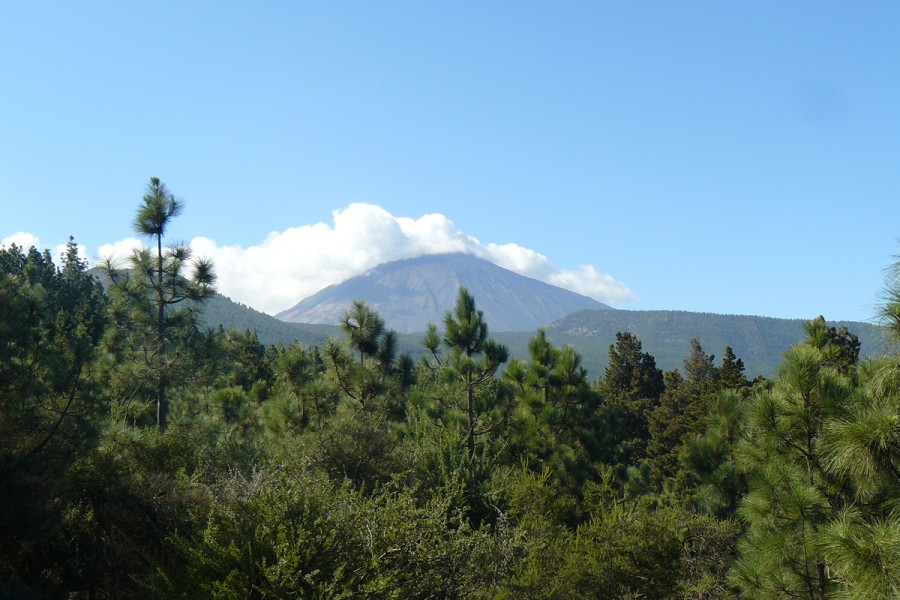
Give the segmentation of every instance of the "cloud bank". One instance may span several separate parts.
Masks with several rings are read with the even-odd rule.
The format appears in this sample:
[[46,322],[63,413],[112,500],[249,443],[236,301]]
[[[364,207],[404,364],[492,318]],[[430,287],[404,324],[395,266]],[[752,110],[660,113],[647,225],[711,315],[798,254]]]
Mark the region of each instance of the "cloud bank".
[[[458,252],[470,254],[526,276],[571,290],[611,305],[619,305],[636,299],[634,293],[623,283],[589,265],[582,265],[574,270],[559,269],[543,255],[516,244],[486,244],[458,230],[451,220],[440,214],[429,214],[416,219],[394,216],[380,206],[355,203],[333,213],[333,224],[318,223],[270,233],[260,244],[251,246],[218,246],[213,239],[198,237],[189,242],[196,256],[213,259],[218,277],[217,288],[223,294],[263,312],[274,314],[291,307],[301,300],[332,284],[336,284],[386,262],[432,254]],[[134,237],[100,247],[99,257],[125,258],[142,243]]]
[[[41,243],[39,237],[27,232],[18,232],[0,239],[0,248],[6,248],[14,244],[27,252],[32,246],[41,251],[45,248]],[[67,244],[57,244],[51,251],[51,257],[56,265],[60,265],[67,250]],[[89,260],[83,245],[76,245],[80,259]]]

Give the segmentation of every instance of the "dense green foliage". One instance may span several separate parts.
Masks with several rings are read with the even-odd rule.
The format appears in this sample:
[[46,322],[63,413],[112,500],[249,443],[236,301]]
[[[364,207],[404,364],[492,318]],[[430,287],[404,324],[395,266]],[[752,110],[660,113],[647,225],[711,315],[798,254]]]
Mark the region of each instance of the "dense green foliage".
[[[591,380],[575,348],[555,345],[549,330],[537,330],[518,359],[492,337],[474,298],[464,289],[441,325],[428,330],[418,364],[402,350],[377,313],[361,300],[345,314],[340,334],[316,344],[265,345],[254,332],[204,328],[199,315],[212,290],[211,265],[201,262],[185,277],[186,253],[161,247],[162,228],[149,227],[158,250],[137,253],[129,271],[107,270],[113,284],[106,294],[71,245],[58,267],[47,253],[11,247],[0,254],[0,598],[729,598],[733,597],[896,598],[900,593],[900,357],[893,355],[860,363],[857,336],[817,319],[806,324],[806,341],[788,350],[774,380],[747,380],[742,359],[728,346],[718,361],[695,339],[685,345],[680,369],[662,370],[634,333],[617,333],[602,376]],[[896,288],[892,278],[884,318],[896,337]],[[155,179],[149,195],[171,198]]]

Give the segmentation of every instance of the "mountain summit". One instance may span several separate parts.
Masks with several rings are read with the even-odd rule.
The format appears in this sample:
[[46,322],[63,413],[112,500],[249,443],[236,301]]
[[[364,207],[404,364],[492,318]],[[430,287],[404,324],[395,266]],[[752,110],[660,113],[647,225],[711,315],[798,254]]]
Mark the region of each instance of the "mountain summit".
[[324,289],[276,315],[280,319],[291,322],[337,324],[354,300],[364,300],[385,320],[387,327],[402,333],[426,331],[428,323],[436,323],[440,328],[445,313],[453,307],[460,285],[468,288],[492,331],[532,331],[541,326],[583,309],[610,309],[610,307],[583,295],[518,274],[487,261],[467,254],[439,254],[385,263],[365,273]]

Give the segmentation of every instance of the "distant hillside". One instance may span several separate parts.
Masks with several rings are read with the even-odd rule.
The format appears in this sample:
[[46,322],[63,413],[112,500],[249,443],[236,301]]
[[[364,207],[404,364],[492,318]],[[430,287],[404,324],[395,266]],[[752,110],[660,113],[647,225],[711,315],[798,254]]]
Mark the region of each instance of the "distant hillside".
[[342,334],[338,326],[288,323],[232,300],[220,294],[216,294],[203,306],[202,321],[207,327],[215,328],[221,325],[226,329],[232,328],[241,331],[249,330],[255,332],[264,345],[289,344],[296,340],[308,346],[320,345],[330,337],[337,337]]
[[[327,338],[341,335],[340,329],[336,326],[306,325],[287,323],[217,293],[204,304],[201,314],[201,325],[213,329],[222,326],[226,329],[235,329],[239,331],[251,331],[256,332],[261,342],[266,345],[289,344],[295,340],[309,346],[322,344]],[[106,290],[110,284],[110,280],[102,268],[94,267],[87,272],[97,279]]]
[[362,275],[329,287],[303,300],[291,309],[279,313],[276,317],[289,322],[336,324],[354,300],[363,299],[379,313],[389,327],[403,333],[424,332],[429,323],[440,324],[446,311],[453,307],[459,286],[466,286],[475,298],[479,309],[483,311],[492,331],[529,331],[582,309],[613,309],[590,298],[516,273],[470,255],[462,254],[443,254],[426,256],[383,264]]
[[[731,346],[737,356],[743,360],[750,376],[761,374],[771,376],[781,361],[783,352],[791,346],[805,339],[804,319],[780,319],[755,316],[725,315],[679,311],[599,311],[587,310],[577,312],[553,323],[547,330],[557,345],[570,343],[582,353],[586,367],[593,372],[604,369],[607,363],[609,345],[614,342],[616,332],[631,332],[641,340],[644,349],[655,357],[658,365],[665,370],[682,367],[682,361],[689,350],[689,342],[692,337],[699,338],[705,351],[720,359],[726,346]],[[850,332],[860,336],[862,356],[880,355],[885,351],[880,329],[869,323],[840,321],[828,324],[837,327],[845,325]]]
[[[608,348],[615,340],[615,333],[619,331],[634,333],[641,340],[644,350],[656,358],[658,366],[664,370],[681,369],[683,360],[690,348],[689,339],[698,337],[705,350],[720,360],[726,346],[730,346],[745,363],[748,377],[759,375],[772,376],[786,349],[804,339],[803,320],[776,319],[764,317],[665,311],[588,310],[577,312],[553,323],[548,329],[549,335],[556,346],[571,344],[583,356],[583,365],[594,379],[602,375],[608,361]],[[264,344],[290,343],[295,340],[307,345],[320,345],[329,337],[342,338],[343,334],[338,326],[284,322],[218,295],[205,307],[204,320],[209,325],[255,330]],[[834,326],[846,325],[850,331],[860,337],[864,357],[882,354],[884,350],[879,328],[870,324],[858,322],[830,322]],[[537,329],[518,332],[495,331],[492,324],[488,321],[492,336],[509,347],[513,357],[528,359],[527,343]],[[402,334],[397,335],[400,350],[418,358],[422,351],[422,333]]]
[[[743,360],[749,377],[759,375],[772,376],[782,359],[783,351],[804,339],[803,319],[779,319],[756,316],[724,315],[678,311],[607,310],[580,310],[555,321],[547,329],[555,346],[570,344],[582,355],[584,365],[593,380],[602,375],[608,361],[608,348],[615,340],[615,332],[633,332],[642,342],[643,350],[654,356],[658,366],[664,370],[681,369],[683,360],[690,348],[689,339],[698,336],[705,351],[715,355],[718,364],[726,346],[731,346],[737,356]],[[287,323],[217,294],[204,307],[203,320],[207,327],[222,327],[255,331],[263,344],[270,345],[298,341],[308,346],[321,345],[330,337],[342,338],[343,334],[337,325]],[[829,322],[836,327],[844,325],[861,339],[863,357],[883,354],[885,349],[879,328],[866,322]],[[487,321],[492,336],[508,346],[513,357],[528,359],[527,343],[538,327],[520,331],[499,331],[488,316]],[[422,333],[402,334],[398,335],[399,349],[418,358],[422,351]],[[476,302],[480,308],[483,300],[476,295]]]

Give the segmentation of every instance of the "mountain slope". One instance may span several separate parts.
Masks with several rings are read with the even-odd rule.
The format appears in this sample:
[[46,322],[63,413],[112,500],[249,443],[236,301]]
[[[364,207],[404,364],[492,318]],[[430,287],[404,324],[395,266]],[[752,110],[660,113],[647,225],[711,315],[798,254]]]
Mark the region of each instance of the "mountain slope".
[[201,313],[202,326],[214,329],[221,325],[225,330],[234,329],[240,332],[248,330],[256,333],[262,343],[266,345],[288,344],[297,341],[307,346],[321,345],[330,337],[338,337],[342,335],[340,329],[335,326],[288,323],[232,300],[226,296],[216,293],[203,307]]
[[[261,342],[266,345],[289,344],[296,341],[309,346],[320,345],[330,337],[339,337],[341,333],[339,328],[322,325],[305,325],[297,323],[287,323],[216,292],[205,302],[200,310],[200,328],[215,329],[220,326],[226,330],[233,329],[239,332],[248,331],[256,333]],[[95,267],[88,270],[88,273],[99,281],[106,291],[111,282],[103,268]]]
[[[554,321],[548,326],[548,333],[555,346],[570,344],[583,356],[583,365],[594,379],[602,375],[608,362],[608,347],[615,342],[615,332],[633,332],[642,342],[643,350],[654,356],[658,366],[664,370],[682,369],[682,361],[690,350],[689,339],[697,336],[707,352],[715,355],[717,364],[726,346],[730,346],[745,363],[748,377],[763,375],[771,377],[782,360],[783,352],[792,345],[805,339],[802,319],[779,319],[755,316],[710,314],[679,311],[581,310]],[[320,345],[329,337],[344,338],[340,328],[334,325],[291,323],[282,321],[217,294],[204,307],[202,318],[207,327],[255,331],[265,345],[298,341],[307,346]],[[862,356],[876,356],[885,353],[885,342],[881,329],[868,323],[840,321],[828,324],[837,327],[845,325],[860,338]],[[498,341],[508,346],[513,357],[528,359],[528,341],[534,334],[536,327],[515,331],[500,331],[488,316],[489,329]],[[423,352],[421,332],[398,335],[399,350],[417,357]],[[476,303],[482,307],[482,298],[475,294]],[[92,269],[93,274],[104,280],[102,273]],[[441,327],[440,318],[435,321]]]
[[608,306],[582,295],[520,275],[482,259],[463,254],[444,254],[426,256],[383,264],[362,275],[324,289],[275,316],[289,322],[336,324],[354,300],[363,299],[380,314],[388,327],[402,333],[426,331],[428,323],[440,324],[445,313],[453,307],[459,286],[466,286],[475,298],[478,308],[483,311],[491,331],[530,331],[579,310],[588,309],[612,310]]
[[[583,357],[582,363],[593,380],[602,375],[608,362],[608,347],[615,342],[615,332],[633,332],[642,342],[643,350],[654,356],[658,366],[664,370],[682,369],[682,361],[690,350],[690,339],[698,336],[705,351],[715,355],[717,365],[727,345],[745,362],[747,376],[773,376],[785,350],[805,339],[802,319],[785,319],[740,315],[725,315],[675,311],[586,310],[577,312],[553,323],[548,328],[549,336],[556,347],[571,344]],[[254,330],[265,345],[298,341],[308,346],[321,344],[329,337],[344,338],[340,328],[333,325],[286,323],[218,295],[205,306],[203,317],[207,326]],[[881,329],[868,323],[841,321],[828,324],[837,327],[845,325],[860,338],[862,356],[878,356],[886,351]],[[528,340],[534,335],[535,329],[517,332],[494,332],[493,323],[488,321],[493,337],[510,348],[511,356],[528,360]],[[421,332],[398,335],[399,350],[418,358],[423,351]]]
[[[582,353],[585,366],[595,374],[600,375],[608,362],[608,346],[615,342],[615,332],[632,332],[642,341],[643,350],[655,356],[658,365],[665,370],[682,369],[682,361],[690,349],[689,340],[697,336],[707,354],[715,354],[717,365],[727,346],[731,346],[737,357],[744,361],[749,376],[759,375],[772,376],[781,362],[784,351],[794,344],[803,342],[806,337],[803,319],[781,319],[757,316],[712,314],[681,311],[606,311],[586,310],[575,313],[555,322],[547,330],[557,345],[571,344]],[[885,353],[885,343],[881,329],[869,323],[840,321],[834,322],[828,321],[829,326],[840,327],[844,325],[861,340],[861,356],[875,356]]]

